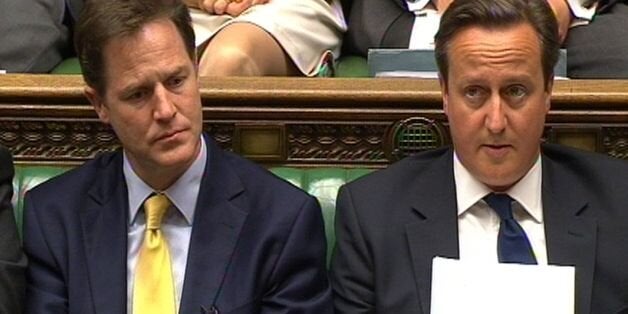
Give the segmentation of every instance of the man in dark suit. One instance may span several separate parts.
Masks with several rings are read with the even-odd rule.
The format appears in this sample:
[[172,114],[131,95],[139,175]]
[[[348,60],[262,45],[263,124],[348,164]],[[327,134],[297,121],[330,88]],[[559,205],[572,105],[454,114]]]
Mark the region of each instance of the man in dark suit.
[[[628,32],[624,31],[628,25],[628,0],[546,0],[552,7],[559,22],[561,38],[567,51],[567,76],[574,78],[628,78],[628,54],[624,53],[628,50]],[[419,20],[426,16],[426,11],[433,10],[441,15],[452,0],[343,0],[343,6],[348,23],[348,28],[343,44],[343,53],[366,56],[369,48],[409,48],[415,18]],[[418,32],[425,32],[432,28],[418,26]]]
[[21,313],[23,308],[23,302],[25,286],[25,281],[24,274],[27,262],[20,245],[20,241],[17,230],[11,200],[13,193],[13,188],[12,181],[14,174],[13,164],[10,152],[4,147],[0,145],[0,313]]
[[2,34],[2,43],[0,47],[0,68],[10,73],[22,72],[39,73],[49,72],[64,59],[72,56],[71,37],[71,31],[82,6],[83,0],[0,0],[0,34]]
[[101,120],[112,126],[122,144],[122,150],[102,155],[31,190],[25,197],[24,246],[30,261],[27,274],[27,313],[270,313],[328,313],[332,311],[331,294],[325,267],[325,239],[321,211],[315,199],[257,166],[233,154],[222,151],[210,137],[202,134],[202,111],[195,60],[194,37],[187,8],[177,1],[112,0],[87,2],[77,27],[76,45],[87,86],[85,92]]
[[570,78],[593,79],[628,79],[628,32],[625,31],[628,26],[628,0],[623,0],[587,0],[583,1],[596,13],[589,19],[580,19],[574,18],[575,22],[569,30],[563,46],[567,49],[567,73]]
[[[439,256],[471,261],[551,264],[575,266],[576,313],[625,313],[628,309],[628,274],[625,264],[628,259],[628,247],[624,243],[628,236],[628,164],[624,161],[553,145],[540,145],[545,118],[550,106],[554,67],[558,53],[557,23],[545,1],[506,0],[453,1],[443,16],[436,39],[436,57],[439,68],[444,110],[448,118],[453,146],[415,155],[380,171],[352,182],[341,189],[337,203],[336,234],[337,243],[332,258],[331,279],[337,313],[430,313],[432,259]],[[521,302],[535,302],[521,295]]]

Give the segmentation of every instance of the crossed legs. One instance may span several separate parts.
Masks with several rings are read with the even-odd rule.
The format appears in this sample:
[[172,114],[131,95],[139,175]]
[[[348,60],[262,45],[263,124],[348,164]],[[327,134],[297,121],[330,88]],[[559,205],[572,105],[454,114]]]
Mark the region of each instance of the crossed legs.
[[279,44],[269,33],[252,23],[233,23],[223,28],[210,39],[200,57],[199,72],[201,76],[298,76],[302,74]]

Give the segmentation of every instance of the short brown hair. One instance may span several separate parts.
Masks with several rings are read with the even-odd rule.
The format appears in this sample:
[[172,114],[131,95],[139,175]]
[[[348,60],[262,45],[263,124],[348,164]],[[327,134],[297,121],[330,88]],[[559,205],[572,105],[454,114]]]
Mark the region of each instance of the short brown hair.
[[105,76],[105,68],[103,51],[108,42],[112,39],[132,35],[138,32],[147,24],[159,19],[168,19],[173,22],[182,38],[189,56],[194,63],[196,59],[195,38],[188,9],[180,0],[87,0],[77,23],[74,36],[75,46],[85,82],[99,93],[104,93],[106,87]]
[[558,59],[560,45],[557,21],[551,9],[545,0],[455,0],[442,16],[438,32],[435,37],[435,56],[439,71],[444,81],[448,83],[448,45],[455,35],[468,27],[477,26],[487,28],[504,28],[523,23],[529,24],[535,31],[538,37],[542,53],[541,58],[546,88],[553,77],[555,65]]

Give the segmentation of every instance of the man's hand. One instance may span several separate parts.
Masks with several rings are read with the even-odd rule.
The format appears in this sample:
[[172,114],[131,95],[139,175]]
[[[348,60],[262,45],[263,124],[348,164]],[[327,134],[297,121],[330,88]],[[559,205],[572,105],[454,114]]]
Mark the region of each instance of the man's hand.
[[247,9],[255,5],[268,3],[271,0],[184,0],[185,4],[193,8],[197,8],[206,12],[210,14],[220,15],[227,14],[233,16],[238,16]]
[[555,15],[558,22],[558,26],[560,43],[562,44],[567,36],[568,30],[573,18],[569,6],[565,0],[547,0]]

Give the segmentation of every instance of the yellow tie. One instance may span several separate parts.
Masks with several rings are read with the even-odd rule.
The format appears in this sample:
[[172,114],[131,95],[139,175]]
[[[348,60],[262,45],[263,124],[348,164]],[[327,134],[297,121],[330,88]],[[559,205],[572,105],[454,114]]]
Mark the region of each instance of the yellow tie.
[[166,211],[171,204],[167,196],[160,194],[149,197],[144,203],[144,209],[146,217],[146,229],[142,246],[139,255],[135,273],[133,299],[133,314],[152,314],[156,313],[171,314],[175,314],[175,299],[174,284],[172,275],[171,264],[167,243],[160,229],[161,221]]

